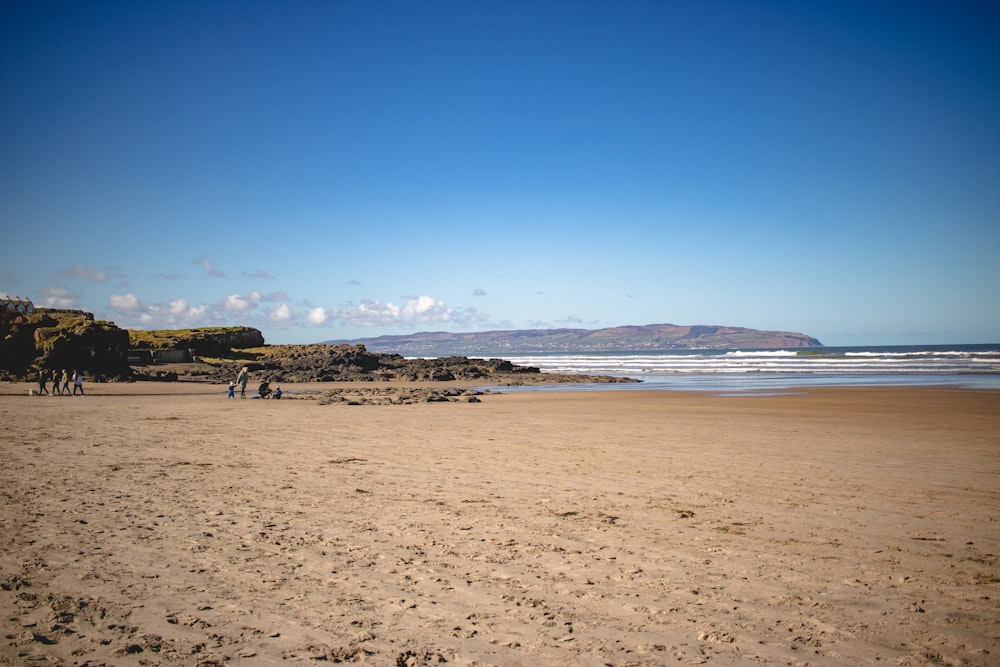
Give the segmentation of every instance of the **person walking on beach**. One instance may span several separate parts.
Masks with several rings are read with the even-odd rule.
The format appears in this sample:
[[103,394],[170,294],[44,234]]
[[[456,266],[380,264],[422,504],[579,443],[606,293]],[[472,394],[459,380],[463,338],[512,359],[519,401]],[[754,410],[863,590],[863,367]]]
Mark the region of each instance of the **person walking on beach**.
[[235,383],[231,380],[228,386],[228,396],[229,400],[234,398],[235,387]]
[[77,393],[78,390],[81,396],[85,395],[83,389],[83,378],[82,374],[74,369],[73,378],[74,385],[73,392],[74,397]]
[[61,378],[62,386],[60,391],[60,395],[69,395],[70,391],[69,386],[70,381],[70,377],[66,370],[63,368]]
[[49,393],[46,387],[47,377],[47,371],[40,369],[38,375],[38,381],[39,389],[38,394],[41,395],[43,394],[48,395]]
[[245,393],[246,387],[248,383],[248,367],[243,367],[236,380],[236,384],[240,386],[241,395],[241,399],[245,399]]
[[61,395],[59,388],[59,374],[57,370],[52,370],[52,395]]

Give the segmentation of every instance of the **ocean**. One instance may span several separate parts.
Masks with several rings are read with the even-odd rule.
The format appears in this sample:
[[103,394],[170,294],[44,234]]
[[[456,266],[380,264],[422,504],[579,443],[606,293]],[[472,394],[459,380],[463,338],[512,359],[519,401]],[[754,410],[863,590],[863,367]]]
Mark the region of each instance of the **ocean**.
[[537,367],[543,372],[577,374],[621,376],[637,379],[642,383],[561,385],[557,387],[528,387],[523,390],[565,390],[626,390],[633,389],[694,390],[728,393],[771,391],[820,386],[899,386],[932,385],[1000,390],[1000,344],[984,345],[885,346],[800,348],[776,350],[685,350],[654,352],[621,351],[572,354],[523,354],[502,357],[516,364]]

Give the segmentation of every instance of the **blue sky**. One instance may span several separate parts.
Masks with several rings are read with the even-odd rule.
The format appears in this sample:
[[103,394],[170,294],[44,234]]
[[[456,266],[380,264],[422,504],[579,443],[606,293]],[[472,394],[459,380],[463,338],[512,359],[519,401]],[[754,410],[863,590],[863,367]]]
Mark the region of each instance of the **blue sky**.
[[128,328],[174,328],[242,324],[259,327],[269,343],[303,343],[418,331],[610,326],[647,323],[719,324],[805,332],[830,345],[1000,342],[1000,12],[993,3],[792,1],[522,2],[228,2],[22,1],[0,3],[0,293],[31,297],[38,305],[81,308]]

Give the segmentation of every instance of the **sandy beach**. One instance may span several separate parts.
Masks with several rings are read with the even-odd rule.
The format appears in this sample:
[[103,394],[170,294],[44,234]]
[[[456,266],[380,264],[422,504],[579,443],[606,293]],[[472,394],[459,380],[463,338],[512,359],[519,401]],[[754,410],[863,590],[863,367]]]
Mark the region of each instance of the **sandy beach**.
[[216,384],[86,384],[87,397],[28,397],[28,384],[0,388],[2,432],[0,584],[1,664],[106,665],[251,665],[340,662],[380,665],[842,665],[847,664],[1000,665],[1000,392],[931,388],[834,388],[768,396],[639,391],[498,393],[483,395],[481,402],[369,406],[322,405],[293,385],[283,401],[229,400]]

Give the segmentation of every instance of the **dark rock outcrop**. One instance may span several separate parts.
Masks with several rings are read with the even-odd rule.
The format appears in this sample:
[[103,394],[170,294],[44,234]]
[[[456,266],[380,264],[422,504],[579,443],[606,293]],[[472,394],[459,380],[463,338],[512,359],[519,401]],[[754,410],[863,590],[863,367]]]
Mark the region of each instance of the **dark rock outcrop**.
[[242,367],[247,367],[255,381],[267,380],[271,382],[371,382],[392,380],[413,381],[472,381],[492,384],[515,385],[568,382],[629,382],[633,380],[600,376],[542,374],[537,367],[517,366],[504,359],[482,359],[453,356],[439,359],[408,359],[397,354],[371,353],[362,345],[277,345],[255,350],[252,359],[236,359],[220,363],[208,370],[206,379],[216,382],[227,382],[236,377]]
[[51,311],[40,309],[33,313],[16,313],[9,311],[0,311],[0,374],[7,379],[33,379],[41,369],[50,370],[75,369],[96,380],[117,380],[129,378],[131,373],[126,356],[129,341],[128,332],[109,322],[95,320],[91,313],[80,311]]

